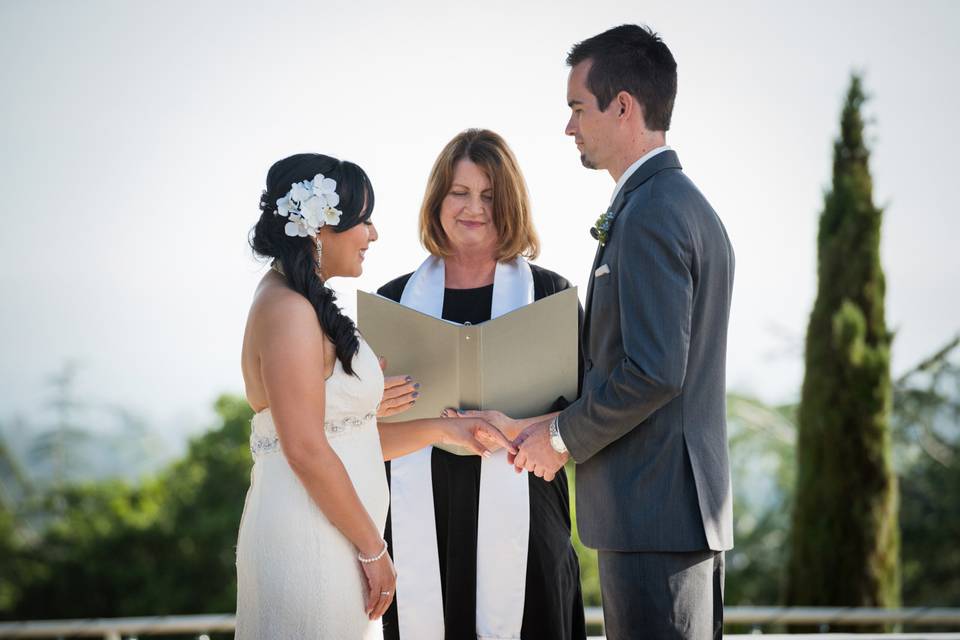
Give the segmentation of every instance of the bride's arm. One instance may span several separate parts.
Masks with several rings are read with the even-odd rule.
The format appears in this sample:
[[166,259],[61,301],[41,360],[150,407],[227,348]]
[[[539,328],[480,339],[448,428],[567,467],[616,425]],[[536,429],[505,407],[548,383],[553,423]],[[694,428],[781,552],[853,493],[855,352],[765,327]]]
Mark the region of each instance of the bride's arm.
[[515,452],[508,438],[495,427],[481,418],[457,418],[422,419],[391,423],[378,422],[381,444],[384,460],[390,460],[407,454],[433,444],[444,444],[457,445],[472,450],[475,454],[488,456],[490,451],[505,447]]
[[292,296],[277,301],[264,311],[260,325],[260,358],[261,374],[283,454],[310,496],[330,522],[366,557],[376,556],[383,548],[381,533],[362,504],[343,464],[328,442],[323,428],[325,408],[325,369],[324,338],[313,307],[304,299]]

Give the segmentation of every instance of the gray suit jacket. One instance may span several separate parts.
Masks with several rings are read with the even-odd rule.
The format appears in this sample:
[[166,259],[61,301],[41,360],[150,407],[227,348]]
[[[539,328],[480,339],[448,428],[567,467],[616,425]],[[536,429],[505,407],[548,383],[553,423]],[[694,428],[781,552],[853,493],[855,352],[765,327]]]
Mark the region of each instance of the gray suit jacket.
[[[726,433],[725,376],[727,331],[734,273],[734,254],[724,227],[709,203],[682,171],[676,153],[668,149],[642,164],[625,184],[612,206],[615,217],[606,245],[598,248],[587,292],[583,340],[585,363],[582,396],[559,415],[560,434],[577,465],[576,505],[580,535],[587,546],[612,551],[662,551],[725,550],[732,547],[732,502]],[[597,268],[610,272],[597,277]]]

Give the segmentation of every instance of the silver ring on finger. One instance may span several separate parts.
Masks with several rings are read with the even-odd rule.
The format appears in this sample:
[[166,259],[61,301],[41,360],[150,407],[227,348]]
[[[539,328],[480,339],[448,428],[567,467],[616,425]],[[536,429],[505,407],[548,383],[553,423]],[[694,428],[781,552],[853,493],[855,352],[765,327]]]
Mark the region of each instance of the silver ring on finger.
[[389,596],[391,593],[391,591],[381,591],[381,596]]

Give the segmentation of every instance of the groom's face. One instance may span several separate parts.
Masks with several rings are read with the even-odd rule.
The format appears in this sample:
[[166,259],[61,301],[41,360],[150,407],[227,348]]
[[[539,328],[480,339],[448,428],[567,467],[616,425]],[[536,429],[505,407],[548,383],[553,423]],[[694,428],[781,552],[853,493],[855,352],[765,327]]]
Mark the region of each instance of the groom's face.
[[587,79],[592,62],[589,58],[572,68],[568,78],[567,101],[572,112],[564,133],[573,137],[581,156],[581,162],[585,167],[595,169],[608,169],[609,160],[614,154],[618,121],[616,110],[608,107],[606,112],[600,110],[595,96],[587,87]]

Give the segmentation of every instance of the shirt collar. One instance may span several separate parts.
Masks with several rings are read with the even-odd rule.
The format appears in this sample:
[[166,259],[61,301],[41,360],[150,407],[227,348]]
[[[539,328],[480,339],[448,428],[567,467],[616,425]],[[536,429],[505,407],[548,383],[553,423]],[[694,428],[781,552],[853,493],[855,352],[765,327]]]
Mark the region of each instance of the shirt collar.
[[640,166],[655,156],[665,151],[671,150],[670,146],[665,145],[656,148],[648,152],[630,165],[617,182],[610,202],[612,205],[620,191],[629,178],[633,175]]

